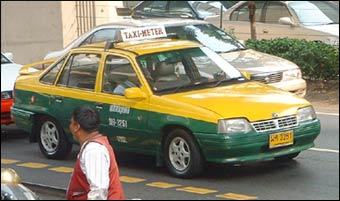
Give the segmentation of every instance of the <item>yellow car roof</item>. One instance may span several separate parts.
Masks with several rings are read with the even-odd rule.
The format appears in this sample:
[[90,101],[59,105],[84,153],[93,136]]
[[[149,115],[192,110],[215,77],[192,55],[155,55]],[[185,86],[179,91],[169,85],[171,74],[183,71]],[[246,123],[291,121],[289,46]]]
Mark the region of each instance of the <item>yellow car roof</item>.
[[[124,42],[120,42],[114,43],[114,47],[110,48],[109,51],[115,48],[132,52],[134,52],[139,55],[165,51],[180,49],[190,48],[202,46],[202,45],[196,42],[184,40],[170,39],[153,39],[149,40],[134,41]],[[105,42],[100,42],[102,43],[96,43],[83,46],[74,49],[93,48],[100,48],[103,52],[106,44]]]

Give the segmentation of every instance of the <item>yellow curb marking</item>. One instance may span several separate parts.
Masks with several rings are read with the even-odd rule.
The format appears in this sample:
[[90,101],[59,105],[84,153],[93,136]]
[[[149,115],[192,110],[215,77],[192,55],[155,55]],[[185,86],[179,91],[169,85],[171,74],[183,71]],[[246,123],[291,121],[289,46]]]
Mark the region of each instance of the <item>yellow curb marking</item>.
[[209,189],[199,188],[194,187],[190,186],[189,187],[179,188],[178,188],[175,190],[189,192],[199,194],[205,194],[217,192],[219,191]]
[[1,159],[1,164],[11,164],[19,162],[19,160],[5,159]]
[[18,164],[17,166],[27,167],[32,168],[44,168],[50,166],[47,164],[39,163],[27,162],[29,163]]
[[159,188],[165,188],[163,189],[169,188],[178,187],[182,185],[168,183],[164,182],[153,182],[145,185]]
[[144,179],[134,177],[122,176],[121,176],[120,179],[121,182],[132,183],[136,183],[141,182],[146,180]]
[[258,198],[254,196],[249,196],[240,194],[230,193],[225,193],[227,194],[217,195],[215,196],[219,198],[224,198],[236,200],[254,200]]
[[73,168],[65,167],[56,167],[54,168],[49,168],[49,170],[56,171],[56,172],[71,173],[73,172]]

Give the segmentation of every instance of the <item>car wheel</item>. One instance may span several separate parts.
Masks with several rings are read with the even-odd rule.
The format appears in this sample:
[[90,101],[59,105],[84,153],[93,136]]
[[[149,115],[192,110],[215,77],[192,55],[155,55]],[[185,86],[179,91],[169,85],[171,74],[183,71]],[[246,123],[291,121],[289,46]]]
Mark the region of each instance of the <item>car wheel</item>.
[[166,166],[171,174],[176,177],[183,178],[190,178],[195,176],[201,173],[203,169],[204,165],[204,160],[201,153],[199,148],[196,142],[190,134],[186,131],[182,129],[175,129],[169,133],[166,137],[165,142],[163,148],[163,152],[165,159]]
[[295,153],[291,154],[290,154],[282,156],[281,156],[274,158],[276,161],[287,161],[291,160],[299,155],[300,152]]
[[69,142],[62,127],[61,127],[57,121],[49,117],[44,116],[46,117],[43,117],[38,120],[40,123],[37,130],[38,132],[38,141],[41,152],[48,158],[51,159],[60,159],[64,158],[68,155],[72,148],[72,143]]

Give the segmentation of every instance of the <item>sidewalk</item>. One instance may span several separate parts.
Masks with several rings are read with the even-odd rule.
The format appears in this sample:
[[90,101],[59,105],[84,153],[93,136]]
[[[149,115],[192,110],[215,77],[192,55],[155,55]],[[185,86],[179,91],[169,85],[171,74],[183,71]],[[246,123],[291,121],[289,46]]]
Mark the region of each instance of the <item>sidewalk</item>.
[[331,113],[339,114],[339,104],[329,103],[328,103],[325,101],[311,101],[307,99],[313,106],[316,112]]
[[339,81],[334,81],[336,82],[330,82],[328,85],[320,82],[319,83],[313,82],[315,83],[309,82],[307,84],[307,93],[305,97],[313,106],[316,111],[319,112],[331,113],[335,113],[339,114]]

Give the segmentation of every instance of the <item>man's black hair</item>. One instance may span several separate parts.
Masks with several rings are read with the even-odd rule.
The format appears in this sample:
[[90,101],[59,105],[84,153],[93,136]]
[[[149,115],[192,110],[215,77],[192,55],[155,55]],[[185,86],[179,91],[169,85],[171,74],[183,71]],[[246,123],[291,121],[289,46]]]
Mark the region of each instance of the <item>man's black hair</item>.
[[99,114],[97,110],[89,106],[83,105],[84,106],[79,106],[75,108],[72,114],[73,120],[79,123],[81,128],[88,132],[97,131],[99,128],[100,123],[100,119]]

